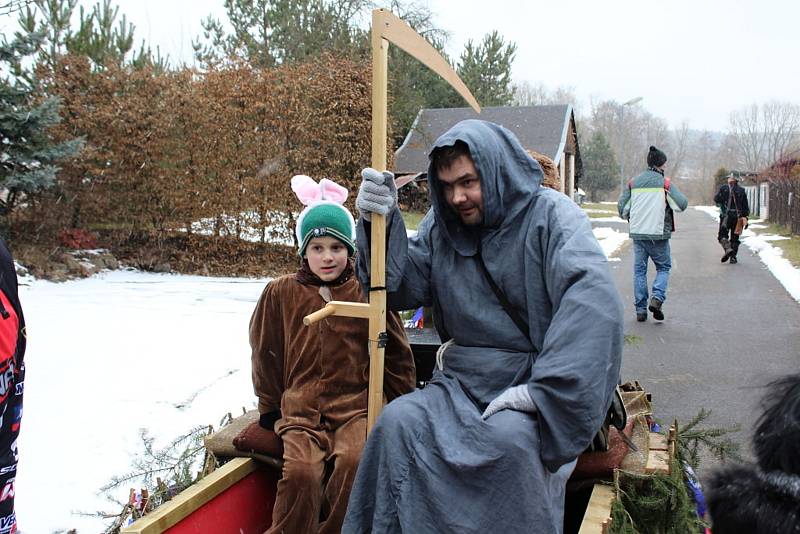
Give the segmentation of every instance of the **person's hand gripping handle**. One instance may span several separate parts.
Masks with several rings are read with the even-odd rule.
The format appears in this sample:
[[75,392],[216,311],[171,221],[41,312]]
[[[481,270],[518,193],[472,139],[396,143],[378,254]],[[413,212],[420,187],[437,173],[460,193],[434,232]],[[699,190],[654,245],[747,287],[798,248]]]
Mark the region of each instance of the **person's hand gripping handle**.
[[360,214],[365,220],[369,221],[372,213],[376,213],[385,216],[389,215],[390,210],[397,204],[397,190],[395,184],[393,172],[385,171],[381,172],[371,168],[365,168],[362,172],[362,182],[360,186],[356,200],[356,206]]

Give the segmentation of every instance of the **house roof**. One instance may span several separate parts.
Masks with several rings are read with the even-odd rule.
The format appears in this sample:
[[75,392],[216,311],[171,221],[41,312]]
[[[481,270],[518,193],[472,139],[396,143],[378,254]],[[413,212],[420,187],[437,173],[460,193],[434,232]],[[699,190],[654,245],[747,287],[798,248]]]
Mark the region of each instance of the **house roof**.
[[420,111],[402,146],[396,151],[394,169],[396,174],[418,173],[427,171],[429,150],[436,139],[459,121],[472,118],[485,120],[499,124],[512,131],[520,141],[524,148],[531,149],[548,156],[558,165],[566,144],[569,125],[573,115],[571,105],[543,105],[545,106],[484,107],[479,115],[469,108],[425,109]]

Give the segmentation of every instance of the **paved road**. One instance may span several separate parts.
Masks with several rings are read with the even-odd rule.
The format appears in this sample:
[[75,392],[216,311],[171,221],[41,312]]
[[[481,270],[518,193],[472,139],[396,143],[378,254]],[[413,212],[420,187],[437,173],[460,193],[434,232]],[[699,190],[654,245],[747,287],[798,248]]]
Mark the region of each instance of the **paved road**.
[[[677,214],[678,229],[671,241],[673,264],[666,301],[664,305],[665,321],[656,323],[651,316],[643,323],[636,322],[632,294],[632,248],[629,240],[619,254],[621,261],[611,263],[613,275],[625,305],[625,334],[637,337],[625,347],[623,362],[623,381],[637,379],[652,393],[655,415],[664,422],[689,421],[703,406],[713,412],[706,425],[727,427],[739,423],[744,430],[733,438],[742,444],[747,454],[754,421],[758,414],[758,402],[764,390],[760,386],[777,377],[800,370],[800,306],[746,246],[741,246],[738,265],[722,264],[719,260],[722,250],[716,242],[716,223],[708,215],[690,208],[686,213]],[[715,462],[704,458],[704,472]],[[651,262],[649,272],[650,287],[654,274],[654,267]]]

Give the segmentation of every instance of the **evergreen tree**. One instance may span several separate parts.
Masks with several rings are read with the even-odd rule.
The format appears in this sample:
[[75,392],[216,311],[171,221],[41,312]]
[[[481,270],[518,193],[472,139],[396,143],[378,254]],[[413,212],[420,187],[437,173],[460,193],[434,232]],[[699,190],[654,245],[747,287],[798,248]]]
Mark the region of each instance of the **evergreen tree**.
[[[112,62],[116,64],[123,64],[126,56],[132,50],[133,44],[134,25],[128,22],[124,13],[118,24],[115,26],[120,7],[112,7],[110,0],[103,0],[102,6],[99,2],[93,6],[92,12],[87,14],[81,5],[80,10],[80,23],[77,31],[66,36],[66,48],[71,53],[89,57],[95,65],[102,66]],[[64,0],[49,0],[51,3]],[[75,0],[66,0],[70,2]]]
[[33,7],[29,5],[20,13],[19,24],[23,32],[27,34],[36,32],[42,34],[42,40],[38,47],[36,61],[50,72],[54,72],[59,57],[68,53],[88,57],[96,69],[100,69],[112,63],[118,65],[129,64],[135,67],[150,65],[164,71],[168,66],[168,58],[161,58],[158,48],[155,54],[144,44],[127,59],[133,48],[135,26],[128,22],[124,14],[118,22],[119,7],[114,7],[110,0],[98,1],[89,12],[80,5],[78,29],[73,29],[71,22],[79,0],[32,0]]
[[335,50],[349,55],[363,53],[369,46],[367,33],[356,26],[357,17],[365,12],[371,3],[367,0],[225,0],[226,13],[233,32],[227,35],[220,20],[209,17],[201,23],[204,31],[203,39],[198,39],[192,42],[197,60],[207,65],[217,64],[235,58],[243,59],[255,66],[263,68],[305,60],[325,51]]
[[20,12],[18,23],[25,34],[40,33],[42,38],[38,46],[37,62],[52,72],[55,68],[57,58],[66,51],[65,43],[71,33],[70,26],[70,21],[79,0],[34,0],[32,7],[29,3],[24,10]]
[[[27,72],[25,76],[8,76],[0,80],[0,173],[0,188],[3,194],[0,200],[0,213],[8,215],[24,195],[30,195],[54,185],[58,168],[54,165],[58,160],[76,154],[81,148],[84,140],[76,139],[59,143],[53,141],[48,134],[49,128],[60,121],[59,111],[60,99],[53,97],[37,100],[32,85],[25,82],[32,77]],[[42,42],[42,35],[36,33],[25,35],[17,33],[13,41],[0,43],[0,71],[22,73],[23,58],[32,54]]]
[[465,48],[461,55],[458,70],[459,75],[478,101],[481,106],[503,106],[512,104],[514,93],[514,88],[511,78],[511,70],[517,48],[515,43],[506,43],[497,31],[486,35],[480,45],[475,45],[471,39],[466,43]]
[[583,178],[582,185],[589,191],[590,197],[593,202],[597,201],[600,195],[614,188],[619,176],[619,167],[609,143],[601,132],[595,131],[590,139],[582,146]]

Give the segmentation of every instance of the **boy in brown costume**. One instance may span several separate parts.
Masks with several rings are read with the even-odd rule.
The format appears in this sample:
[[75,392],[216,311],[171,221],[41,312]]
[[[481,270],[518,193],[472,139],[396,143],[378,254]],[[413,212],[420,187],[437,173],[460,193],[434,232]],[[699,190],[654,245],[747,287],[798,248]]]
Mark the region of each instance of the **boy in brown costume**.
[[[250,322],[253,380],[260,416],[260,426],[281,435],[284,449],[282,477],[279,482],[270,533],[336,533],[340,531],[362,448],[365,442],[369,368],[368,322],[357,319],[332,316],[311,326],[303,326],[303,317],[319,309],[329,300],[365,302],[362,289],[353,269],[355,224],[351,215],[342,205],[347,196],[347,190],[325,178],[318,184],[306,176],[294,176],[291,187],[306,207],[298,218],[296,231],[302,264],[296,273],[275,279],[265,287]],[[387,401],[413,390],[415,378],[413,358],[398,315],[390,312],[387,316],[388,343],[386,347],[384,393]]]

